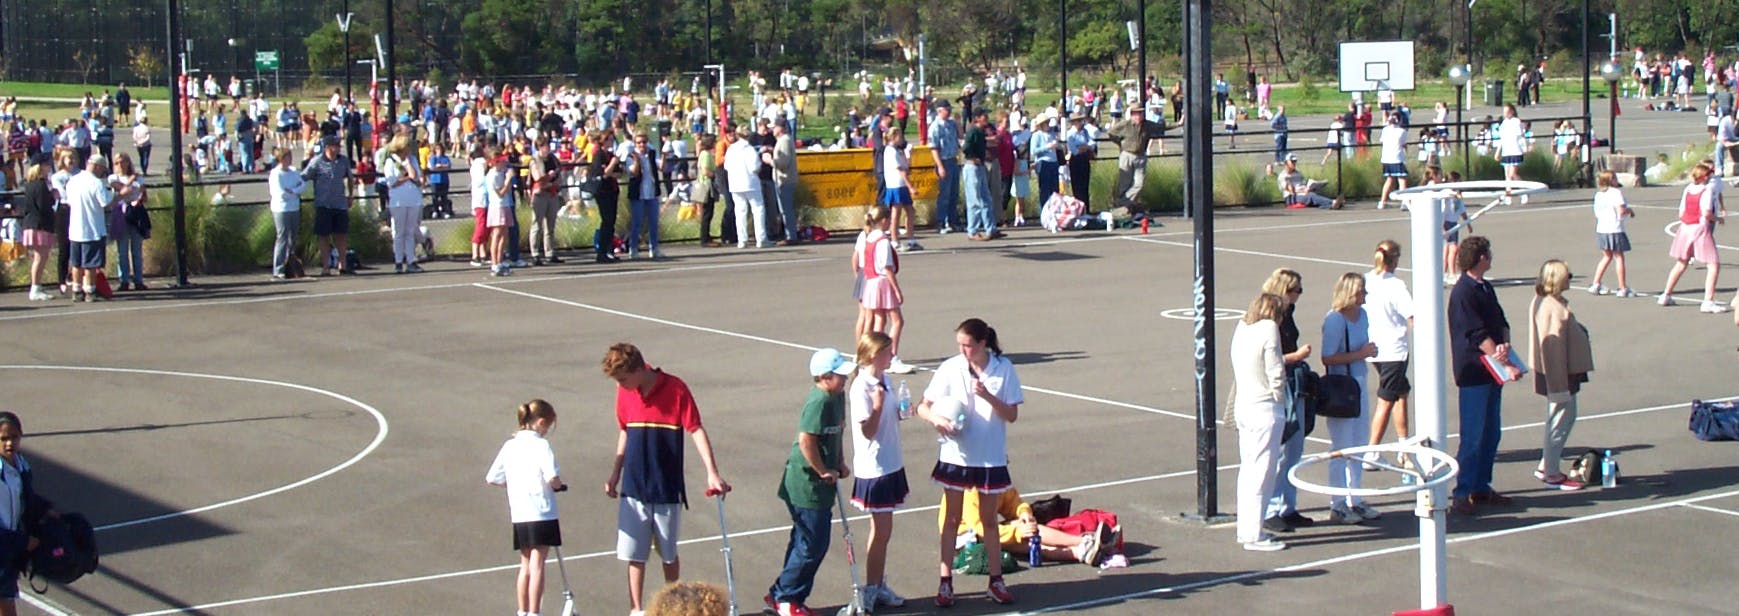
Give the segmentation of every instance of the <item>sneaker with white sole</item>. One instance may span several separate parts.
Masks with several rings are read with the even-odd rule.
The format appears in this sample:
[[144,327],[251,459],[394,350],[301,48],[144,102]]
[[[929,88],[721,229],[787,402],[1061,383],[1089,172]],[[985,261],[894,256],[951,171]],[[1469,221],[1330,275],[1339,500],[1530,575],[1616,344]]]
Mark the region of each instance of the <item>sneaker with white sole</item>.
[[1704,313],[1725,313],[1730,309],[1725,305],[1711,301],[1702,301],[1700,307],[1700,311]]
[[1357,525],[1364,521],[1364,518],[1358,513],[1350,509],[1339,507],[1331,507],[1329,514],[1329,521],[1336,524]]
[[906,363],[895,357],[892,361],[887,371],[896,374],[910,374],[916,371],[916,367]]
[[1374,463],[1380,460],[1380,453],[1374,452],[1366,452],[1362,457],[1362,470],[1369,472],[1375,472],[1383,469]]
[[892,590],[884,579],[882,583],[878,584],[873,587],[873,594],[868,594],[872,599],[874,605],[879,605],[897,608],[905,606],[906,599]]
[[1636,296],[1636,293],[1632,290],[1628,288],[1619,288],[1614,293],[1615,296],[1621,298],[1631,298]]
[[1262,552],[1273,552],[1287,549],[1287,544],[1269,537],[1265,537],[1256,541],[1242,543],[1243,549],[1247,551]]
[[1364,503],[1361,503],[1350,508],[1350,511],[1358,515],[1366,521],[1377,520],[1382,516],[1381,512]]
[[1657,304],[1664,307],[1668,307],[1676,305],[1676,300],[1669,294],[1664,293],[1659,296]]
[[[1098,530],[1080,536],[1080,543],[1073,547],[1071,551],[1081,563],[1091,566],[1096,566],[1101,555],[1101,548]],[[1099,528],[1103,529],[1102,521]]]
[[1596,295],[1602,295],[1608,292],[1607,288],[1595,282],[1585,289],[1591,294]]

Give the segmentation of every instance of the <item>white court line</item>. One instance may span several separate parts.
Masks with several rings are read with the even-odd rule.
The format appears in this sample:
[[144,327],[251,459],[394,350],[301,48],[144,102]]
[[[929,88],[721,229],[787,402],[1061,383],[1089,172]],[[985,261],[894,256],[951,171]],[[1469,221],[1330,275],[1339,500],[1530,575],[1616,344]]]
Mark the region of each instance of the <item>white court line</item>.
[[1682,506],[1689,508],[1710,512],[1723,514],[1731,516],[1739,516],[1739,511],[1735,511],[1724,509],[1688,503],[1681,503]]
[[[449,283],[290,295],[231,299],[193,300],[163,304],[139,304],[87,310],[59,311],[45,311],[16,315],[0,316],[0,321],[26,320],[127,312],[153,311],[194,307],[240,305],[405,292],[463,288],[471,286],[472,282]],[[768,260],[739,263],[716,264],[633,270],[595,271],[580,270],[567,274],[499,280],[492,280],[490,284],[517,284],[569,280],[579,281],[591,278],[603,278],[724,269],[731,269],[812,262],[830,260],[824,257],[809,257],[784,260]],[[267,284],[260,284],[261,288],[274,288]]]
[[[1220,252],[1289,260],[1304,261],[1336,265],[1341,265],[1364,268],[1369,268],[1370,264],[1343,260],[1318,258],[1225,247],[1216,245],[1214,251]],[[1155,239],[1150,237],[1132,236],[1122,236],[1125,240],[1179,247],[1194,248],[1194,243]],[[1397,268],[1397,271],[1411,271],[1407,268]]]
[[295,489],[323,479],[346,469],[364,459],[380,446],[389,432],[388,422],[381,412],[367,404],[345,395],[307,385],[262,379],[211,374],[159,370],[81,366],[33,365],[0,365],[0,369],[102,372],[186,377],[276,386],[318,394],[341,401],[361,409],[373,416],[377,423],[377,433],[369,444],[349,459],[322,472],[293,483],[269,490],[221,502],[186,510],[98,526],[94,530],[100,532],[192,515],[251,501]]
[[[1328,221],[1311,223],[1270,225],[1250,227],[1222,227],[1216,226],[1215,233],[1255,232],[1281,230],[1289,230],[1319,227],[1347,226],[1388,223],[1408,223],[1409,218],[1405,216],[1390,218],[1364,218],[1353,220]],[[1487,215],[1503,215],[1548,212],[1575,209],[1586,209],[1587,205],[1559,205],[1555,206],[1526,207],[1513,210],[1494,210]],[[1147,237],[1168,237],[1194,235],[1192,230],[1182,230],[1148,234]],[[1191,223],[1189,218],[1178,219],[1178,223],[1187,227]],[[1234,220],[1244,217],[1233,215],[1229,215],[1224,218],[1215,220]],[[1127,238],[1140,236],[1117,236]]]
[[[1392,554],[1418,550],[1418,544],[1413,544],[1366,551],[1281,567],[1200,581],[1182,585],[1150,588],[1146,590],[1026,611],[1007,613],[1018,615],[1029,615],[1072,610],[1123,602],[1131,599],[1184,592],[1202,588],[1268,577],[1277,574],[1320,568],[1325,566]],[[1611,518],[1677,506],[1696,507],[1693,503],[1739,495],[1739,490],[1561,519],[1502,530],[1448,538],[1446,544],[1460,544]]]
[[[133,616],[161,616],[201,611],[223,607],[342,592],[395,586],[488,573],[516,570],[518,565],[514,564],[427,575],[290,592],[139,613]],[[1290,567],[1250,573],[1200,582],[1190,585],[1152,590],[1125,596],[1117,600],[1167,592],[1177,592],[1203,586],[1228,583],[1301,568],[1319,566],[1391,553],[1413,550],[1417,546],[1399,546],[1348,555]],[[1027,493],[1028,497],[1086,491],[1153,481],[1193,476],[1196,472],[1192,469]],[[1688,406],[1687,402],[1583,416],[1578,421],[1602,419]],[[733,537],[753,536],[790,531],[791,525],[784,525],[731,533]],[[566,557],[564,563],[615,555],[614,549]],[[898,510],[893,515],[902,515],[934,511],[940,506],[931,505]],[[719,535],[680,540],[679,546],[716,541]],[[1502,432],[1542,425],[1536,423],[1503,427]],[[1219,472],[1238,469],[1239,464],[1225,464],[1215,468]],[[1040,611],[1055,611],[1068,606],[1056,606]],[[850,518],[854,520],[868,519],[867,514]],[[1739,493],[1734,492],[1707,498],[1715,498]]]
[[77,613],[44,595],[38,595],[34,592],[20,592],[18,598],[30,605],[52,616],[77,616]]
[[[821,348],[804,344],[665,319],[579,302],[521,291],[496,287],[485,283],[472,283],[475,287],[578,308],[695,331],[777,345],[800,350],[813,352]],[[1023,390],[1109,405],[1149,413],[1195,420],[1195,415],[1187,414],[1122,402],[1031,386],[1023,385]]]

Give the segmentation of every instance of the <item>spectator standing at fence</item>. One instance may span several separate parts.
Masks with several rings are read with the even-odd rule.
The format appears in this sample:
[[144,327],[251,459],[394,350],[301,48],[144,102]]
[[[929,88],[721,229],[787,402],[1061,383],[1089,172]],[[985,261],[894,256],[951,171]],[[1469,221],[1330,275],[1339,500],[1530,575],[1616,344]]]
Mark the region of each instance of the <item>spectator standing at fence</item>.
[[1059,170],[1061,153],[1064,147],[1053,130],[1054,118],[1047,114],[1041,114],[1034,118],[1034,128],[1029,144],[1032,165],[1038,186],[1037,206],[1042,209],[1052,196],[1059,192]]
[[1223,73],[1217,73],[1213,86],[1215,105],[1215,116],[1222,116],[1229,101],[1230,96],[1229,85]]
[[305,185],[304,178],[293,169],[291,148],[283,146],[276,149],[274,153],[275,163],[268,177],[270,197],[270,209],[274,223],[275,235],[272,263],[272,275],[274,280],[285,280],[288,274],[286,267],[296,251],[296,238],[300,225],[300,197]]
[[1093,161],[1097,153],[1097,147],[1093,130],[1087,124],[1087,115],[1077,112],[1069,117],[1069,130],[1065,136],[1066,150],[1068,157],[1068,171],[1071,184],[1071,194],[1083,204],[1084,212],[1091,212],[1090,190]]
[[105,181],[109,168],[107,160],[99,156],[90,158],[84,171],[68,180],[66,188],[69,213],[68,236],[71,243],[70,262],[75,301],[95,302],[99,298],[95,290],[96,279],[104,268],[106,259],[107,211],[115,202],[115,194]]
[[531,205],[533,220],[530,232],[530,246],[534,265],[541,266],[546,262],[557,263],[562,262],[556,255],[556,241],[555,228],[562,201],[559,195],[562,173],[561,165],[549,142],[540,136],[531,164],[533,183]]
[[1461,240],[1456,266],[1463,272],[1449,293],[1447,315],[1454,379],[1457,386],[1461,437],[1456,457],[1460,468],[1452,494],[1451,511],[1461,515],[1475,515],[1481,506],[1501,506],[1510,504],[1512,499],[1495,491],[1490,484],[1501,432],[1501,383],[1494,379],[1484,363],[1484,358],[1493,358],[1501,367],[1519,378],[1522,369],[1510,363],[1510,327],[1492,286],[1485,276],[1492,266],[1493,257],[1490,242],[1484,236],[1470,236]]
[[766,207],[758,171],[762,164],[761,156],[754,146],[750,144],[747,127],[738,127],[736,138],[727,151],[725,159],[729,187],[734,205],[739,248],[746,248],[751,237],[750,229],[751,216],[753,223],[753,239],[757,248],[767,248]]
[[589,164],[589,176],[597,180],[597,187],[594,191],[594,197],[598,207],[600,222],[593,239],[595,259],[599,263],[616,263],[620,259],[614,255],[614,249],[620,193],[620,178],[623,164],[615,153],[615,135],[614,130],[607,129],[596,132],[592,138],[595,148]]
[[114,193],[115,206],[108,222],[110,234],[116,243],[119,286],[117,290],[147,289],[143,279],[143,242],[149,236],[150,224],[145,207],[145,190],[141,176],[130,158],[123,153],[114,157],[113,172],[105,181]]
[[333,264],[329,257],[331,251],[336,250],[339,273],[355,274],[343,262],[348,250],[349,209],[350,201],[346,194],[346,184],[354,177],[351,159],[339,155],[339,143],[336,137],[324,138],[321,155],[309,159],[301,173],[304,180],[313,184],[315,213],[314,233],[318,239],[318,256],[322,265],[322,276],[330,275]]
[[796,157],[795,139],[787,127],[788,122],[774,122],[773,134],[775,138],[772,151],[772,174],[783,230],[783,239],[778,242],[779,245],[790,245],[803,241],[799,232],[799,216],[796,192],[799,181],[799,172]]
[[389,143],[381,172],[382,182],[387,191],[395,269],[395,273],[419,273],[424,270],[417,264],[416,245],[423,201],[422,188],[424,177],[411,146],[412,140],[408,133],[400,133]]
[[630,259],[639,259],[641,253],[639,247],[643,230],[646,237],[650,258],[661,259],[665,257],[659,248],[659,200],[657,184],[657,157],[649,147],[647,135],[643,132],[633,136],[633,145],[626,158],[627,172],[629,176],[630,224],[630,236],[627,243]]
[[[1503,169],[1505,181],[1520,181],[1519,170],[1528,146],[1524,127],[1521,120],[1517,117],[1516,106],[1512,104],[1505,104],[1503,111],[1503,116],[1497,131],[1497,155]],[[1523,203],[1528,202],[1525,194],[1522,198]]]
[[140,117],[131,132],[132,141],[139,159],[140,175],[149,175],[149,166],[152,143],[151,129],[146,118]]
[[30,255],[30,289],[28,297],[31,301],[44,301],[52,299],[54,295],[42,289],[42,279],[45,272],[50,250],[58,243],[54,195],[49,185],[48,178],[49,166],[45,159],[38,159],[27,167],[23,176],[23,193],[21,227],[21,242]]
[[1124,206],[1146,210],[1141,198],[1146,173],[1149,144],[1151,140],[1159,137],[1163,130],[1161,126],[1145,119],[1145,114],[1141,106],[1131,105],[1127,110],[1127,116],[1109,126],[1108,137],[1119,145],[1118,175],[1113,195],[1113,206]]
[[952,117],[951,108],[947,100],[940,100],[935,109],[936,119],[929,127],[928,138],[937,176],[938,190],[935,208],[935,216],[939,234],[944,234],[960,230],[959,214],[957,207],[960,191],[961,164],[959,159],[961,135],[959,125]]
[[983,113],[970,119],[962,149],[965,160],[962,170],[962,191],[966,201],[967,235],[968,240],[983,241],[991,239],[995,229],[990,208],[990,197],[988,173],[985,167],[989,152]]
[[56,228],[60,231],[58,238],[59,246],[57,253],[57,271],[61,294],[71,296],[77,289],[77,284],[73,279],[70,264],[71,251],[70,228],[71,196],[67,188],[70,180],[79,173],[76,151],[60,151],[55,154],[56,171],[49,177],[49,184],[55,197]]

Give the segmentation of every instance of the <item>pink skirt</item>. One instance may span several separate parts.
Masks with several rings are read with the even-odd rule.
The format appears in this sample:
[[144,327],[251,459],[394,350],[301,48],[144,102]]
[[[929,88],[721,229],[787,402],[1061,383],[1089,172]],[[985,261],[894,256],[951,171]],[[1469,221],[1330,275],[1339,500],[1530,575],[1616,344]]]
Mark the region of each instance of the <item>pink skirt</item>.
[[28,248],[45,248],[55,246],[57,242],[57,235],[53,232],[31,229],[25,229],[22,234],[22,245]]
[[1713,236],[1705,222],[1693,225],[1680,225],[1668,254],[1676,260],[1685,261],[1695,260],[1707,264],[1719,264],[1719,257]]
[[889,310],[901,308],[901,303],[895,293],[893,284],[885,277],[865,278],[860,302],[864,308],[872,310]]
[[512,210],[508,208],[490,207],[487,212],[487,225],[490,228],[505,227],[511,226],[509,220]]

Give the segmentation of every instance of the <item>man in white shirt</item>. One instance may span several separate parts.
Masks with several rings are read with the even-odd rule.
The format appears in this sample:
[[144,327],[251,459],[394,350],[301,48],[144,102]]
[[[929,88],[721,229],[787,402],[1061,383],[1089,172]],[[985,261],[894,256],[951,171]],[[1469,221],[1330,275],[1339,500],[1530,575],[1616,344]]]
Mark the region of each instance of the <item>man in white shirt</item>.
[[724,165],[727,175],[727,182],[735,208],[736,227],[739,231],[738,248],[747,248],[749,218],[752,213],[754,223],[754,235],[757,249],[767,247],[766,213],[759,172],[762,163],[760,153],[749,142],[749,129],[745,126],[737,126],[733,141],[726,150]]
[[1390,113],[1385,118],[1385,122],[1380,134],[1381,152],[1380,161],[1384,178],[1384,182],[1377,209],[1384,209],[1390,192],[1397,179],[1402,190],[1408,189],[1408,174],[1405,164],[1406,140],[1406,130],[1402,127],[1396,114]]
[[95,288],[96,278],[105,266],[106,247],[104,239],[108,235],[105,210],[115,202],[114,194],[104,181],[109,169],[107,161],[102,156],[92,156],[86,164],[86,169],[69,180],[66,186],[66,201],[69,213],[68,226],[70,280],[75,287],[74,301],[95,302],[98,298]]

